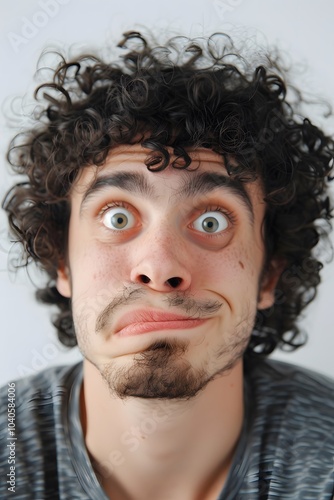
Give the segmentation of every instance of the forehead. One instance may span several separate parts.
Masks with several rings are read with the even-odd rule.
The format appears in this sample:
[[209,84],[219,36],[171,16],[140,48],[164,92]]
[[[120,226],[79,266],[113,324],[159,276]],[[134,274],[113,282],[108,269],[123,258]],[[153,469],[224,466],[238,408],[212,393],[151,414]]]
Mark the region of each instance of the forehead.
[[[145,173],[145,171],[149,173],[159,173],[153,169],[150,171],[147,167],[146,162],[152,155],[159,156],[159,151],[153,151],[138,144],[123,144],[112,148],[103,166],[89,166],[84,168],[78,179],[80,184],[87,183],[96,176],[100,176],[107,171],[114,171],[115,169],[134,168],[138,169]],[[175,168],[171,168],[176,157],[173,153],[172,148],[166,147],[165,149],[170,153],[170,163],[167,169],[159,171],[160,179],[166,175],[171,176],[177,172],[183,172],[208,169],[216,169],[221,172],[223,171],[227,174],[222,156],[209,149],[203,148],[199,148],[187,150],[187,154],[191,157],[191,165],[187,170]]]
[[[166,148],[170,154],[170,163],[167,168],[161,171],[151,171],[147,168],[146,161],[154,154],[160,155],[159,153],[143,147],[139,144],[125,144],[114,147],[110,152],[105,162],[102,166],[90,166],[83,168],[75,183],[75,187],[81,187],[85,189],[97,179],[116,171],[125,170],[137,171],[144,175],[153,183],[163,185],[166,179],[175,179],[175,182],[184,182],[188,179],[191,180],[193,172],[200,172],[209,171],[219,173],[228,176],[223,157],[211,150],[206,148],[199,148],[186,150],[191,159],[191,165],[187,169],[173,168],[172,164],[176,158],[171,148]],[[259,180],[251,184],[260,185]]]

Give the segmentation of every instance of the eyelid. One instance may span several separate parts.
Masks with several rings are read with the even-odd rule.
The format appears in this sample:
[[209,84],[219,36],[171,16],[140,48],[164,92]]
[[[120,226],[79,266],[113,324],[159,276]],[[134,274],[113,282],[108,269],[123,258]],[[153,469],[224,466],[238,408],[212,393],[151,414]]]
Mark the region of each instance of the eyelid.
[[219,212],[223,214],[229,221],[231,225],[235,224],[237,219],[234,213],[228,209],[217,205],[212,205],[210,206],[206,206],[204,209],[197,209],[195,218],[197,218],[206,213],[213,212]]
[[[212,206],[207,206],[201,210],[202,209],[196,209],[196,215],[192,217],[192,221],[189,227],[203,237],[208,238],[215,238],[220,237],[229,233],[236,222],[236,217],[233,212],[232,212],[227,209],[220,206],[214,206],[210,205]],[[227,221],[227,227],[213,232],[203,230],[203,231],[195,227],[195,222],[199,219],[207,214],[213,213],[217,212],[223,215]]]
[[[229,224],[227,228],[213,233],[208,232],[208,233],[202,232],[208,237],[216,237],[223,233],[227,232],[236,224],[237,218],[234,213],[230,210],[226,208],[219,205],[204,205],[203,203],[203,208],[197,207],[191,218],[191,224],[187,227],[191,227],[193,229],[193,222],[201,216],[207,213],[212,212],[219,212],[227,218]],[[138,222],[139,215],[137,211],[132,205],[127,202],[119,200],[115,200],[104,204],[102,208],[99,210],[97,215],[103,225],[103,218],[106,213],[111,209],[116,208],[122,208],[129,211],[132,215]],[[110,228],[104,225],[106,229],[110,231],[119,232],[124,232],[128,229],[119,230]],[[134,228],[137,225],[135,224],[127,230],[129,230]],[[137,224],[138,226],[141,224]]]
[[128,210],[131,211],[131,210],[130,206],[126,203],[122,201],[112,201],[114,202],[110,202],[106,203],[100,210],[99,209],[98,216],[102,217],[109,209],[116,208],[120,207]]
[[[123,232],[132,229],[136,226],[135,222],[137,217],[130,205],[122,201],[114,201],[108,203],[104,205],[102,209],[99,211],[98,216],[102,224],[106,227],[108,231],[121,232]],[[133,222],[129,228],[123,228],[125,229],[120,228],[118,229],[107,226],[104,222],[104,218],[108,213],[110,211],[113,209],[117,209],[118,208],[125,210],[123,211],[128,211],[131,216],[133,220]]]

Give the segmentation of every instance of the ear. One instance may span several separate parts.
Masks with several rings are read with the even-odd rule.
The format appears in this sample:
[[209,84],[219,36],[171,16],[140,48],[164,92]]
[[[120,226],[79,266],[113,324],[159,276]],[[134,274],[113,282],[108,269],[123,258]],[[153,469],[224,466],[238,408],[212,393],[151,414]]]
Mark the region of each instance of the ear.
[[259,291],[258,303],[257,308],[260,310],[266,309],[272,307],[275,301],[275,291],[277,283],[281,275],[284,268],[284,262],[273,259],[270,263],[266,271],[263,275]]
[[71,286],[70,273],[69,268],[62,263],[59,267],[57,273],[57,277],[56,286],[59,293],[63,296],[69,298],[71,297]]

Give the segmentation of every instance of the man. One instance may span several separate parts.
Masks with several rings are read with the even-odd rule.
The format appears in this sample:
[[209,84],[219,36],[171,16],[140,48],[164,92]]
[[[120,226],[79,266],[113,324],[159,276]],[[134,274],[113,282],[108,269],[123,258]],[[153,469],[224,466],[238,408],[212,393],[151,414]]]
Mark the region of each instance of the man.
[[2,389],[3,408],[11,395],[10,433],[15,423],[15,434],[7,435],[7,413],[1,418],[3,468],[8,470],[8,448],[16,453],[7,484],[2,483],[0,491],[5,498],[13,487],[18,499],[43,498],[136,500],[291,499],[331,499],[334,491],[334,420],[333,381],[293,366],[264,359],[277,347],[298,348],[303,342],[295,320],[315,295],[321,265],[312,253],[320,238],[327,234],[331,209],[327,195],[334,141],[307,120],[298,117],[298,103],[293,107],[286,99],[286,86],[275,64],[257,67],[240,57],[227,36],[215,35],[206,42],[172,39],[164,46],[150,46],[141,34],[130,31],[120,45],[128,51],[117,62],[109,64],[87,55],[57,67],[53,81],[38,88],[46,103],[36,126],[9,151],[10,163],[27,179],[11,189],[4,202],[12,230],[24,247],[27,261],[36,261],[49,277],[48,287],[38,292],[39,299],[60,308],[55,322],[61,342],[69,347],[78,344],[85,361],[73,367],[52,368]]

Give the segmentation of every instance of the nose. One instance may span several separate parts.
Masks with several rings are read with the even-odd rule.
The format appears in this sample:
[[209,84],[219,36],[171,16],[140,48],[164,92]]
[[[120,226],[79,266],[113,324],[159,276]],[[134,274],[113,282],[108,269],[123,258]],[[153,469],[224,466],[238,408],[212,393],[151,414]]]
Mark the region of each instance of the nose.
[[189,289],[191,284],[191,274],[189,268],[189,257],[186,250],[181,244],[177,244],[176,239],[170,236],[165,237],[164,235],[158,236],[156,235],[150,238],[149,236],[137,244],[136,261],[131,271],[130,281],[134,283],[147,286],[147,287],[160,292],[169,292],[173,290],[181,291],[185,291]]

